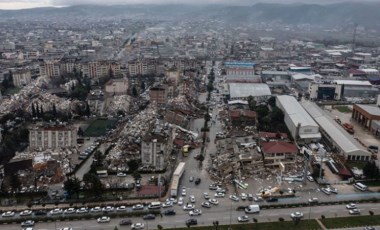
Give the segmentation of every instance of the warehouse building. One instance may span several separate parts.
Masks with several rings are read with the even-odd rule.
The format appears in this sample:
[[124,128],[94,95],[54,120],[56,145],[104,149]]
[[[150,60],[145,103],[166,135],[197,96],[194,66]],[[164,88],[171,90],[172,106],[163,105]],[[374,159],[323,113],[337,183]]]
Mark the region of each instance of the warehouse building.
[[321,135],[319,131],[319,127],[318,125],[293,96],[282,95],[276,97],[276,106],[282,110],[284,114],[284,120],[290,132],[294,139],[306,143],[317,142],[321,139]]
[[335,152],[343,156],[348,160],[355,160],[368,161],[371,157],[371,153],[367,151],[364,147],[340,126],[333,119],[314,103],[309,101],[303,101],[301,104],[303,107],[309,114],[317,123],[320,127],[320,131],[326,144]]
[[373,133],[379,134],[378,133],[378,132],[380,128],[380,108],[376,106],[371,105],[355,104],[353,105],[352,118],[355,120],[364,128],[369,130]]
[[229,97],[230,100],[247,100],[248,96],[252,96],[256,102],[266,102],[271,96],[272,95],[269,87],[267,84],[255,83],[229,83],[228,85]]

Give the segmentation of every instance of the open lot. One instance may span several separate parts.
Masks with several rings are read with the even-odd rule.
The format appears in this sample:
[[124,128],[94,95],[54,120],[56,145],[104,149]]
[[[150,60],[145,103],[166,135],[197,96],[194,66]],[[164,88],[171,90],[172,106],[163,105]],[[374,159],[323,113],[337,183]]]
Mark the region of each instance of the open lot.
[[116,120],[101,119],[97,119],[93,121],[92,121],[84,133],[84,136],[91,137],[97,137],[105,135],[107,131],[107,129],[110,129],[114,127],[117,122]]

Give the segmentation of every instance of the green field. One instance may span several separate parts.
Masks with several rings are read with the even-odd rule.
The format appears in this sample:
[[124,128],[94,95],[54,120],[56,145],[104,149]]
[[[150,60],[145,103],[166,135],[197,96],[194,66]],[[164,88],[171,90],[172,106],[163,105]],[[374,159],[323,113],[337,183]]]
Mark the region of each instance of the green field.
[[[235,224],[231,225],[231,230],[253,230],[251,229],[260,230],[274,230],[278,229],[281,230],[290,229],[294,230],[301,229],[299,230],[316,229],[322,229],[316,221],[312,219],[310,222],[307,220],[303,220],[296,225],[295,224],[295,223],[291,221],[275,222],[255,223],[239,224]],[[185,227],[181,228],[176,228],[174,229],[185,230],[189,229],[194,230],[212,230],[216,229],[215,227],[207,226],[199,227],[195,226],[191,226],[190,228]],[[229,225],[220,225],[217,230],[225,230],[229,229]]]
[[343,113],[350,113],[353,111],[347,106],[335,106],[334,108],[340,112]]
[[334,218],[330,218],[321,220],[321,221],[328,229],[337,228],[359,227],[362,226],[373,226],[380,225],[380,215],[368,216],[367,217],[368,213],[364,213],[367,215],[365,216],[354,216],[348,217]]
[[114,128],[117,122],[118,121],[113,120],[103,119],[98,119],[93,121],[92,121],[88,127],[84,132],[84,136],[87,137],[97,137],[105,135],[107,131],[107,129]]

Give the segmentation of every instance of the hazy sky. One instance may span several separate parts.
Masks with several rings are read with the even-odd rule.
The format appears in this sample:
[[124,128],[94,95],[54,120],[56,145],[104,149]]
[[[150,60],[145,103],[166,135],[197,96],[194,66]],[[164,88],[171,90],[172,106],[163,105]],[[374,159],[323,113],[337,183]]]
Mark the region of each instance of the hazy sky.
[[[0,9],[12,9],[31,8],[35,7],[58,6],[62,6],[84,4],[109,4],[107,5],[116,4],[140,4],[144,3],[151,4],[163,4],[167,3],[190,4],[198,4],[217,3],[239,5],[253,4],[259,2],[264,2],[271,3],[275,2],[280,3],[295,3],[293,2],[302,3],[331,3],[335,2],[356,1],[360,2],[364,0],[300,0],[0,0]],[[368,0],[366,1],[380,2],[380,0]]]

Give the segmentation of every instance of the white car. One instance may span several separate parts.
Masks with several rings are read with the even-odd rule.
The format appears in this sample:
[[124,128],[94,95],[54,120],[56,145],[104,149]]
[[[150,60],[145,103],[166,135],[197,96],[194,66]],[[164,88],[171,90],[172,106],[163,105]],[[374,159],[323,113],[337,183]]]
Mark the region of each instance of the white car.
[[171,207],[173,206],[173,203],[170,201],[166,201],[166,202],[162,204],[163,209],[164,208]]
[[225,193],[226,191],[226,189],[219,187],[216,189],[217,194],[218,193]]
[[95,208],[91,208],[90,211],[91,212],[100,212],[103,210],[99,207],[93,207]]
[[225,197],[225,193],[224,193],[219,192],[215,193],[214,197],[221,198]]
[[116,208],[116,211],[126,211],[127,210],[126,206],[120,206]]
[[202,207],[207,208],[211,208],[211,204],[210,203],[206,201],[207,202],[202,202],[201,205]]
[[202,214],[202,211],[199,209],[195,209],[189,212],[190,217],[191,216],[197,216]]
[[328,195],[331,195],[331,191],[327,188],[322,188],[321,191]]
[[106,216],[104,216],[97,219],[98,224],[99,223],[106,223],[110,222],[110,217]]
[[360,215],[360,210],[356,208],[354,209],[350,209],[349,212],[350,215]]
[[311,176],[307,176],[307,178],[310,182],[314,182],[314,178]]
[[145,227],[144,223],[135,223],[131,225],[131,229],[134,230],[144,229]]
[[63,213],[63,210],[59,208],[55,208],[57,209],[54,209],[50,211],[50,215],[58,215]]
[[13,217],[15,214],[15,212],[11,211],[6,211],[8,212],[4,212],[2,215],[2,217]]
[[209,199],[210,197],[208,193],[207,192],[203,192],[205,193],[203,194],[205,199]]
[[30,210],[23,210],[25,211],[21,211],[19,215],[22,216],[27,216],[32,214],[32,211]]
[[76,212],[77,211],[73,208],[69,208],[64,210],[64,214],[72,214]]
[[124,177],[128,175],[125,173],[120,172],[118,173],[117,174],[118,177]]
[[349,203],[351,204],[347,204],[346,207],[348,209],[356,209],[357,208],[355,203]]
[[76,212],[77,214],[88,213],[88,208],[84,207],[77,209]]
[[230,195],[229,198],[230,199],[237,202],[239,201],[239,197],[235,195]]
[[184,211],[189,210],[193,210],[194,209],[194,205],[192,204],[188,204],[184,206],[183,205],[183,210],[186,210]]
[[178,205],[181,206],[183,205],[183,197],[179,197],[178,201]]
[[318,203],[319,201],[319,199],[315,197],[308,199],[308,202],[311,203]]
[[196,201],[195,196],[194,195],[190,195],[189,198],[189,199],[191,203],[195,203]]
[[303,218],[303,213],[301,212],[295,212],[290,214],[291,218]]
[[182,196],[186,196],[186,189],[184,189],[186,188],[182,189],[182,193],[181,194]]
[[240,196],[242,200],[246,200],[247,198],[247,194],[245,193],[241,193],[241,195]]
[[246,215],[242,215],[244,216],[239,216],[238,218],[238,222],[248,222],[249,220],[248,216]]
[[144,209],[144,206],[141,204],[135,204],[137,205],[133,205],[132,208],[134,210],[140,210]]
[[114,210],[114,207],[110,206],[107,206],[103,208],[102,211],[105,212],[110,212]]
[[214,205],[218,205],[219,203],[217,199],[210,199],[209,202]]

